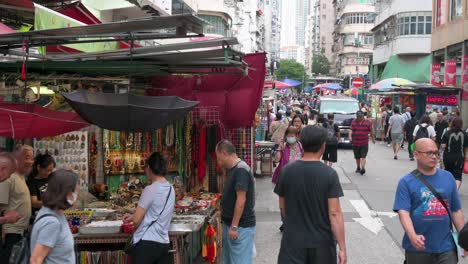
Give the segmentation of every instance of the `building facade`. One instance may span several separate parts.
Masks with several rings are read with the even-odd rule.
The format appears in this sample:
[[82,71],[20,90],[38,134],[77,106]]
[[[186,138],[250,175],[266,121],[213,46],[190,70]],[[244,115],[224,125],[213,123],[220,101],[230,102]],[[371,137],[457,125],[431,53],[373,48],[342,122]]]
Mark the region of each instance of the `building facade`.
[[372,30],[374,34],[374,48],[371,73],[371,79],[375,82],[384,79],[398,77],[403,78],[420,83],[429,83],[430,79],[430,61],[432,22],[432,2],[425,0],[388,0],[377,2],[376,7],[375,27]]
[[333,34],[332,59],[332,63],[335,63],[337,76],[360,76],[367,75],[369,68],[369,64],[372,57],[373,49],[373,35],[371,30],[374,26],[374,20],[370,19],[375,12],[375,0],[333,0],[333,4],[336,12],[336,19]]
[[[334,5],[333,4],[333,0],[317,0],[313,5],[313,9],[311,19],[312,23],[311,28],[311,58],[316,54],[323,52],[329,61],[332,62],[334,58],[334,55],[332,49],[334,42],[333,34],[335,29],[335,18],[336,18]],[[336,74],[336,64],[331,62],[330,74]]]
[[[300,63],[307,67],[310,58],[306,58],[306,52],[309,48],[309,34],[307,31],[309,27],[309,19],[311,7],[311,0],[281,0],[280,11],[281,9],[281,34],[280,59],[295,59]],[[301,60],[297,60],[298,57]]]
[[433,22],[431,45],[432,64],[431,67],[431,81],[433,84],[442,83],[448,86],[459,86],[463,87],[462,102],[462,117],[465,124],[468,124],[468,30],[468,0],[432,0]]

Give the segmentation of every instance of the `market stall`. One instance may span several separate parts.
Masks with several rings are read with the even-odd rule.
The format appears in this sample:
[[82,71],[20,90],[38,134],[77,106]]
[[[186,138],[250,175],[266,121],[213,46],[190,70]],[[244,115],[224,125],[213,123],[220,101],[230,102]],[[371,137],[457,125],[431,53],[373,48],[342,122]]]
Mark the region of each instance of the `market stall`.
[[[254,162],[255,136],[253,132],[255,112],[260,104],[265,74],[265,54],[259,53],[245,55],[232,49],[239,42],[232,38],[170,44],[151,47],[141,47],[134,42],[144,39],[199,36],[202,32],[202,21],[191,15],[179,16],[153,17],[139,20],[87,26],[75,26],[64,29],[48,29],[0,35],[0,46],[6,54],[18,54],[14,48],[24,46],[23,39],[28,38],[27,47],[18,61],[0,63],[0,67],[10,81],[5,84],[9,96],[5,100],[12,100],[29,88],[28,83],[34,81],[40,85],[44,82],[55,87],[49,108],[71,111],[70,105],[86,122],[75,130],[67,130],[45,136],[29,135],[36,153],[49,153],[57,160],[57,168],[71,169],[80,176],[80,198],[75,208],[66,212],[75,239],[77,260],[81,263],[128,263],[128,257],[123,252],[124,243],[134,230],[122,222],[122,214],[134,211],[141,194],[148,182],[143,172],[143,166],[148,155],[155,151],[161,152],[168,162],[168,179],[175,187],[177,200],[170,230],[171,256],[167,263],[192,263],[199,259],[216,264],[222,251],[222,233],[220,221],[220,194],[223,188],[224,172],[217,168],[215,146],[220,139],[227,139],[233,142],[240,158],[252,166]],[[27,48],[41,46],[53,46],[85,43],[97,38],[102,42],[115,42],[114,37],[129,40],[131,48],[69,54],[43,54],[34,61],[28,61]],[[136,30],[155,30],[168,27],[170,34],[142,33]],[[102,37],[98,32],[107,32],[106,37]]]

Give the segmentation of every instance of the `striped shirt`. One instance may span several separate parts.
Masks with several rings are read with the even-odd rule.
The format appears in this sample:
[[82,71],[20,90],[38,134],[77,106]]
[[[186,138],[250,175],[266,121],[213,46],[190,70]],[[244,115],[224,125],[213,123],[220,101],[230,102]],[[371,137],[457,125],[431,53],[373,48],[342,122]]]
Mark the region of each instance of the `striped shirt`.
[[372,125],[370,121],[365,119],[364,119],[360,122],[359,123],[356,119],[352,122],[351,126],[352,134],[352,145],[355,146],[364,146],[368,145],[369,137],[369,135],[372,131]]

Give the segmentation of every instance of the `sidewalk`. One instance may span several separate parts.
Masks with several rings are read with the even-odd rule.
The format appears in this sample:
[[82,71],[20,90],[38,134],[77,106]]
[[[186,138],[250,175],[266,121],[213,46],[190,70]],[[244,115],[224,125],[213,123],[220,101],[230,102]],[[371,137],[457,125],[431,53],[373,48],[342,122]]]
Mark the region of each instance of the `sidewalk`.
[[[383,225],[379,218],[390,217],[391,212],[371,212],[368,208],[355,186],[348,178],[340,167],[333,167],[337,170],[344,192],[345,196],[340,200],[344,216],[348,259],[348,263],[353,264],[391,264],[403,262],[403,252],[397,242],[393,240]],[[256,204],[257,224],[256,245],[257,255],[253,263],[277,263],[277,258],[279,251],[281,238],[281,234],[278,229],[281,224],[278,206],[278,198],[272,191],[273,187],[271,183],[271,177],[256,178]]]

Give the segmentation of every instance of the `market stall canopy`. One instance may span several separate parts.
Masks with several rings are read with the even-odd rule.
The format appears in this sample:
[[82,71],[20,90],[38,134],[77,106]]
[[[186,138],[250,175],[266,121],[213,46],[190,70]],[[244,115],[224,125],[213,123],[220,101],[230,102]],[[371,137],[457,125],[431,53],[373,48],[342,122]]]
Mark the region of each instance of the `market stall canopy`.
[[429,82],[430,80],[431,55],[421,56],[404,56],[393,55],[386,64],[384,69],[381,75],[381,79],[386,79],[391,78],[396,76],[418,83],[422,83]]
[[139,96],[131,94],[95,93],[91,93],[87,91],[80,91],[71,93],[63,93],[63,95],[75,111],[84,119],[90,123],[109,130],[136,132],[151,131],[162,128],[179,120],[184,118],[189,111],[199,103],[195,101],[188,101],[175,96],[163,96],[159,97],[147,96]]
[[5,34],[12,33],[17,32],[6,25],[0,22],[0,34]]
[[382,80],[372,85],[369,89],[372,90],[378,90],[380,91],[391,90],[401,86],[404,86],[415,85],[415,83],[411,81],[401,78],[390,78],[388,79]]
[[[37,30],[26,32],[20,32],[0,35],[0,48],[4,52],[9,49],[18,48],[22,48],[24,39],[28,39],[28,47],[55,45],[61,45],[77,43],[87,43],[110,42],[119,41],[112,38],[121,37],[136,40],[181,37],[188,37],[187,32],[193,32],[192,36],[198,36],[203,34],[203,21],[195,16],[184,14],[185,15],[164,16],[150,17],[134,20],[114,22],[104,24],[86,25],[55,29]],[[154,31],[166,29],[175,29],[173,34],[166,34]]]
[[445,95],[456,95],[461,93],[463,88],[459,87],[443,86],[434,86],[436,85],[422,83],[422,84],[403,85],[399,87],[396,88],[395,91],[406,92],[412,92],[418,94],[425,93]]
[[[35,4],[35,30],[41,30],[57,28],[61,28],[65,25],[70,26],[91,25],[96,24],[103,24],[93,13],[88,10],[84,4],[79,1],[67,5],[61,9],[55,11]],[[54,53],[71,53],[95,51],[96,49],[101,50],[123,48],[130,48],[130,45],[124,41],[116,42],[111,45],[102,44],[101,46],[97,45],[82,45],[66,46],[62,45],[52,46],[47,46],[46,51],[47,54]],[[140,47],[140,46],[134,43],[134,47]]]
[[320,88],[323,89],[336,90],[340,90],[344,88],[340,85],[342,84],[336,83],[325,83],[321,85]]
[[282,89],[291,87],[291,86],[285,83],[278,81],[275,81],[271,82],[265,82],[264,87],[265,88],[271,88]]
[[283,80],[280,81],[284,83],[285,83],[291,87],[293,87],[298,86],[302,84],[302,82],[295,80],[286,78]]
[[[47,56],[48,59],[44,61],[35,60],[27,63],[28,72],[45,73],[45,74],[56,73],[60,74],[67,73],[80,74],[88,76],[117,75],[149,75],[160,74],[193,72],[193,69],[210,67],[208,73],[221,70],[212,68],[239,67],[244,68],[248,65],[242,60],[244,54],[228,47],[238,44],[237,38],[222,38],[218,39],[196,42],[190,42],[162,45],[161,46],[136,48],[103,52],[96,52],[73,54],[64,54]],[[0,64],[0,70],[6,72],[18,72],[21,67],[22,61],[16,62],[6,62]],[[236,72],[243,73],[243,68]],[[21,60],[20,56],[17,60]]]
[[78,130],[90,125],[75,113],[56,111],[45,108],[35,104],[0,103],[0,136],[3,137],[18,139],[26,139],[50,137],[77,130]]
[[359,89],[357,88],[353,88],[346,90],[344,93],[345,95],[350,96],[355,96],[359,95]]
[[303,88],[304,92],[309,93],[311,93],[314,89],[315,88],[311,86],[307,86]]

